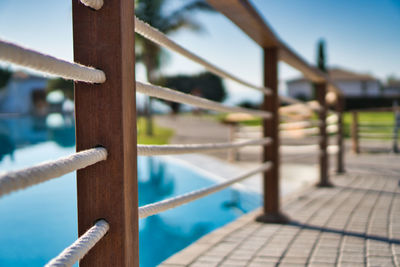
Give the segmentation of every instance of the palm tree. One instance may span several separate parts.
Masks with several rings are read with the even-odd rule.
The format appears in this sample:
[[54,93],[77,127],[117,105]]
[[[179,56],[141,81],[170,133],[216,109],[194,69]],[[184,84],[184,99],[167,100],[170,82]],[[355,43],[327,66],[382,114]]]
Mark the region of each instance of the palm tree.
[[[181,29],[189,29],[195,31],[199,31],[203,28],[190,16],[193,12],[200,11],[212,11],[213,9],[203,0],[187,0],[183,1],[159,0],[136,0],[135,16],[166,34],[172,33]],[[137,34],[136,37],[136,61],[143,63],[146,69],[147,78],[150,83],[156,83],[159,78],[159,70],[165,61],[164,52],[158,46]],[[149,98],[146,104],[147,126],[147,135],[152,135],[153,131],[151,115],[151,98]],[[170,5],[172,1],[174,4],[178,4],[177,8],[171,11],[166,10],[168,2]]]

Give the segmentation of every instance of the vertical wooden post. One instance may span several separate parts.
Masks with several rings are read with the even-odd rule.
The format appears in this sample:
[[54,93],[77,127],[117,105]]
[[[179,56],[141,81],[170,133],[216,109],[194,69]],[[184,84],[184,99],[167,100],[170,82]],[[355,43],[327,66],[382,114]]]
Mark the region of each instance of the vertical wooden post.
[[277,47],[273,47],[269,48],[264,48],[264,85],[272,90],[272,95],[264,95],[264,101],[262,105],[262,110],[271,112],[273,116],[271,119],[263,119],[263,136],[272,138],[273,142],[272,145],[264,146],[263,153],[263,162],[271,161],[273,163],[273,167],[264,173],[263,181],[264,197],[264,203],[263,214],[256,218],[257,221],[265,223],[286,223],[290,220],[285,215],[281,213],[280,206],[280,201],[279,170],[280,166],[279,149],[280,140],[279,139],[279,115],[278,111],[279,107],[278,86],[278,53],[279,51]]
[[320,139],[319,143],[320,151],[319,157],[320,175],[320,180],[317,186],[324,187],[331,187],[332,185],[329,180],[329,176],[328,171],[329,170],[328,163],[328,155],[327,151],[328,139],[326,128],[326,116],[328,108],[326,103],[327,83],[319,83],[315,85],[316,97],[318,102],[320,106],[319,114],[320,128],[319,126],[320,134]]
[[360,153],[359,144],[358,125],[358,115],[357,111],[353,111],[352,114],[352,151],[357,154],[359,154]]
[[337,126],[338,124],[337,144],[338,148],[337,159],[336,164],[337,162],[336,171],[338,173],[343,173],[345,172],[344,163],[344,155],[345,151],[344,142],[343,134],[344,136],[343,119],[343,115],[345,104],[345,98],[342,96],[338,96],[337,107],[337,113],[338,119]]
[[[236,123],[232,122],[230,122],[229,124],[228,122],[229,132],[229,142],[234,142],[235,140],[235,135],[237,127]],[[237,160],[238,156],[237,157],[238,151],[237,149],[231,149],[229,150],[228,151],[228,161],[230,162],[234,162]]]
[[108,152],[107,160],[77,172],[78,214],[78,230],[80,236],[97,220],[103,217],[110,225],[110,229],[106,236],[80,261],[80,266],[139,266],[138,243],[138,208],[137,185],[136,124],[135,85],[134,12],[134,0],[120,0],[104,1],[104,6],[98,11],[86,7],[77,0],[73,0],[73,18],[74,52],[75,61],[87,65],[93,66],[104,71],[106,75],[106,82],[102,84],[75,83],[77,152],[100,145],[105,147]]

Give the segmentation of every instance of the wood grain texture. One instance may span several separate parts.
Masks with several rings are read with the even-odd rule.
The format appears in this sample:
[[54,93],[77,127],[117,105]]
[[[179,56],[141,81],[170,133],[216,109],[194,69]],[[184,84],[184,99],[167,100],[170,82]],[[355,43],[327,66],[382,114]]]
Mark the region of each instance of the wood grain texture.
[[264,51],[264,85],[272,90],[273,94],[269,96],[264,96],[264,100],[262,106],[262,110],[268,111],[272,113],[273,117],[267,120],[263,120],[263,137],[270,137],[274,141],[268,146],[264,146],[263,153],[263,162],[271,161],[273,163],[273,167],[268,171],[264,173],[264,214],[273,213],[278,213],[280,209],[279,181],[280,173],[279,175],[280,162],[279,147],[280,143],[279,136],[279,115],[278,110],[279,106],[278,89],[278,48],[266,48]]
[[278,40],[276,36],[256,9],[252,5],[249,1],[245,0],[206,0],[212,7],[218,11],[223,14],[246,33],[249,37],[262,47],[276,47],[280,45],[280,41]]
[[352,149],[353,153],[359,154],[360,152],[359,143],[359,139],[358,120],[358,112],[356,111],[352,111],[352,125],[351,129],[352,143]]
[[329,180],[328,167],[328,155],[327,151],[328,139],[326,127],[327,126],[326,121],[326,117],[328,108],[326,101],[327,83],[319,83],[315,85],[316,97],[319,104],[321,108],[318,114],[319,114],[320,128],[319,126],[320,133],[320,137],[319,148],[320,152],[319,157],[319,167],[320,175],[319,186],[323,187],[332,186]]
[[104,6],[98,11],[93,10],[83,5],[78,0],[73,0],[73,18],[74,52],[75,61],[87,65],[93,66],[102,70],[106,73],[107,81],[103,84],[97,84],[75,83],[76,126],[77,146],[77,152],[99,145],[106,147],[108,154],[107,160],[77,172],[78,202],[78,225],[79,235],[83,234],[97,220],[103,217],[110,225],[110,229],[106,236],[84,257],[79,266],[139,266],[138,245],[138,215],[137,178],[136,137],[136,122],[134,56],[134,0],[109,0],[104,2]]

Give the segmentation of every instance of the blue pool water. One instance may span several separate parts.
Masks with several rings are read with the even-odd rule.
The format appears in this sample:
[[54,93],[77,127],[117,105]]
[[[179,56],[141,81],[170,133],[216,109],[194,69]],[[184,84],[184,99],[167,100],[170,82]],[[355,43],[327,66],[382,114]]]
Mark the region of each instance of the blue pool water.
[[[0,199],[0,266],[42,266],[77,238],[76,186],[75,172],[26,190],[13,193]],[[228,189],[188,204],[139,221],[140,266],[154,266],[209,232],[233,220],[244,213],[257,208],[260,202],[260,196],[232,189]],[[12,170],[73,153],[75,149],[74,128],[72,118],[58,115],[39,118],[28,117],[10,118],[0,118],[0,171]],[[157,158],[147,157],[138,159],[139,199],[140,206],[211,185],[213,181],[191,170],[189,166],[175,162],[169,158]]]

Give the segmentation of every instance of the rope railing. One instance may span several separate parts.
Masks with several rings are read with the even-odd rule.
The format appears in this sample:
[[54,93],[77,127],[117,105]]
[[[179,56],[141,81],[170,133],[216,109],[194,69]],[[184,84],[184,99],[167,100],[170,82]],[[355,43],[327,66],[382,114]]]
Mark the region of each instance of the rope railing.
[[265,94],[271,94],[271,90],[267,88],[255,85],[245,81],[221,69],[210,63],[186,49],[181,46],[172,40],[164,34],[155,28],[151,26],[145,22],[140,20],[139,18],[135,17],[135,32],[158,45],[176,52],[189,59],[201,65],[209,71],[223,78],[226,78],[248,87],[262,92]]
[[[310,153],[315,154],[316,152],[320,152],[319,149],[319,145],[317,144],[313,144],[309,145],[282,145],[280,146],[280,150],[283,155],[289,155],[306,154]],[[327,152],[330,154],[336,154],[339,149],[337,145],[330,145],[328,146],[327,147]]]
[[[295,129],[291,129],[283,130],[279,131],[281,137],[290,138],[290,137],[294,137],[295,138],[308,136],[313,135],[317,135],[320,133],[320,129],[317,127],[313,127],[311,128]],[[326,126],[326,132],[329,134],[334,134],[338,133],[338,126],[336,125],[330,125]]]
[[233,149],[247,146],[266,145],[273,143],[271,138],[262,138],[262,139],[243,141],[223,143],[194,144],[165,145],[137,145],[138,156],[143,156],[166,155],[176,154],[180,154],[202,152],[212,152],[222,150]]
[[20,170],[7,172],[3,174],[0,174],[0,197],[1,197],[14,191],[27,188],[37,184],[42,183],[51,179],[56,178],[79,169],[81,169],[94,164],[100,161],[106,160],[107,156],[107,149],[100,147],[82,151],[59,159],[46,162]]
[[299,129],[283,130],[279,131],[280,137],[289,138],[300,138],[312,135],[316,135],[320,133],[319,128],[315,127],[311,128]]
[[162,212],[182,205],[193,201],[224,189],[231,185],[239,182],[255,174],[269,170],[272,166],[271,162],[267,162],[248,172],[237,177],[203,189],[197,190],[175,197],[164,200],[154,203],[139,207],[139,218],[142,219]]
[[96,222],[94,226],[92,227],[70,246],[61,252],[57,257],[53,259],[44,266],[46,267],[69,267],[74,265],[78,261],[84,257],[102,238],[107,233],[109,229],[109,224],[103,219]]
[[167,88],[150,84],[140,83],[142,82],[136,82],[136,91],[150,96],[165,100],[196,106],[201,108],[208,109],[221,112],[236,112],[247,113],[255,116],[259,116],[265,118],[271,118],[271,113],[265,111],[255,110],[237,107],[226,106],[216,102],[206,99],[188,94],[180,92]]
[[101,9],[102,5],[103,7],[104,1],[102,0],[80,0],[80,2],[86,6],[93,8],[93,9],[97,10]]
[[338,119],[339,119],[337,114],[332,114],[328,116],[327,115],[326,122],[328,124],[336,124],[338,123]]
[[62,78],[91,83],[104,83],[106,79],[105,73],[103,71],[75,63],[73,63],[47,55],[41,53],[15,44],[0,40],[0,60],[15,64],[35,70],[58,76]]

